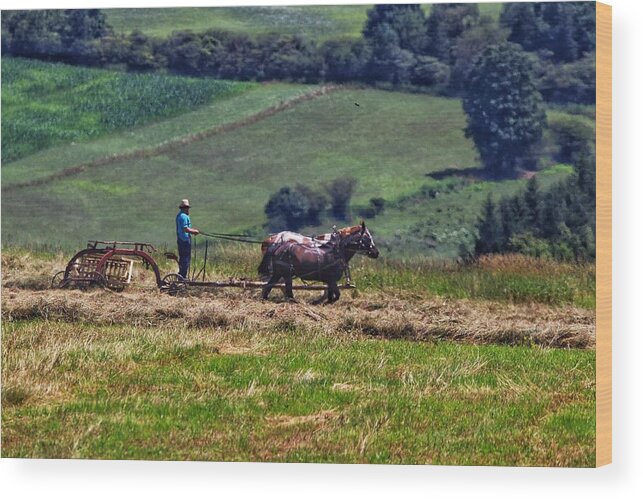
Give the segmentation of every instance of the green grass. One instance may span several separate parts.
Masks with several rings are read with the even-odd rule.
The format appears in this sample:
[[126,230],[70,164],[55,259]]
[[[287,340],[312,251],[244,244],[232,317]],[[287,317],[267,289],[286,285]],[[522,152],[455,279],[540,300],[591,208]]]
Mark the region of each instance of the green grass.
[[364,463],[556,466],[594,466],[595,460],[595,355],[593,351],[389,341],[294,329],[257,334],[245,329],[190,329],[178,331],[170,328],[98,327],[51,322],[4,323],[2,351],[3,378],[3,457],[13,457]]
[[[230,82],[235,91],[222,95],[196,108],[185,107],[178,115],[161,119],[156,118],[143,126],[129,127],[121,131],[112,131],[106,135],[87,141],[66,143],[44,149],[12,162],[2,164],[2,183],[4,188],[16,183],[47,177],[69,167],[108,157],[116,153],[120,154],[155,147],[168,141],[193,135],[252,116],[264,110],[317,88],[313,86],[279,83],[259,84]],[[36,62],[37,66],[54,79],[62,79],[68,71],[76,71],[80,74],[88,73],[83,78],[91,79],[94,70],[59,64],[48,64]],[[3,125],[13,115],[28,115],[30,101],[22,104],[7,97],[7,106],[3,108]],[[52,140],[67,133],[64,129],[51,126],[48,131],[53,134]],[[35,102],[52,98],[45,93],[37,93],[35,89],[31,93]],[[35,151],[39,146],[37,142],[29,143],[29,137],[23,137],[27,141],[22,147]],[[29,65],[30,61],[13,59],[2,63]],[[29,73],[24,71],[25,80],[18,83],[18,87],[27,85]],[[77,112],[70,119],[73,123],[82,113]],[[112,73],[126,78],[131,75],[120,73]],[[60,98],[67,98],[69,94],[61,93]],[[78,133],[89,133],[86,129]]]
[[[2,136],[2,158],[5,163],[60,143],[69,143],[99,137],[113,131],[136,127],[151,121],[170,117],[210,102],[216,98],[224,98],[248,88],[248,84],[214,80],[164,76],[157,74],[130,74],[22,59],[2,58]],[[73,90],[73,100],[69,96]]]
[[176,31],[187,31],[200,32],[212,29],[217,29],[237,33],[257,35],[273,33],[286,34],[301,34],[319,40],[342,38],[359,38],[366,17],[366,13],[370,6],[366,5],[342,6],[272,6],[258,7],[254,6],[238,7],[143,9],[106,9],[107,21],[117,32],[128,33],[136,29],[152,36],[165,37]]
[[[69,250],[82,246],[87,239],[147,240],[155,244],[173,245],[173,222],[177,200],[188,196],[194,205],[193,224],[207,231],[238,231],[250,228],[258,234],[265,233],[263,208],[270,196],[282,186],[303,183],[317,189],[336,177],[349,175],[359,179],[353,202],[353,220],[339,221],[324,216],[319,227],[303,227],[303,233],[326,232],[333,224],[344,225],[359,220],[359,211],[375,196],[386,199],[384,214],[367,221],[377,241],[388,256],[404,257],[416,254],[442,259],[457,256],[462,248],[471,248],[475,235],[475,225],[482,203],[490,191],[497,198],[515,193],[524,186],[525,180],[490,181],[453,177],[438,181],[427,176],[430,172],[476,167],[477,161],[473,143],[464,137],[465,117],[458,99],[345,87],[254,122],[251,118],[267,109],[318,90],[318,86],[234,83],[231,92],[193,110],[184,108],[171,118],[154,118],[151,123],[112,132],[94,140],[55,146],[2,166],[3,244],[49,244]],[[58,99],[72,91],[64,75],[73,71],[76,79],[92,81],[96,73],[108,79],[135,76],[35,62],[40,80],[49,72],[52,82],[63,81]],[[141,155],[135,153],[154,150],[160,145],[249,119],[244,126],[161,152]],[[11,188],[17,183],[45,179],[67,168],[103,160],[107,163],[61,179],[25,188]],[[555,165],[538,174],[544,187],[569,175],[569,166]],[[24,88],[22,95],[39,94],[44,102],[53,98],[28,84],[33,79],[12,75],[6,84]],[[20,102],[9,100],[2,117],[20,113]],[[82,121],[83,113],[69,108],[62,115]],[[134,159],[110,160],[113,155],[131,154]],[[31,62],[11,60],[6,63],[30,66]]]
[[[469,167],[475,164],[475,151],[471,142],[463,137],[464,118],[459,101],[453,99],[370,90],[346,89],[304,103],[252,125],[185,146],[153,158],[123,162],[88,170],[74,177],[41,186],[3,192],[3,232],[24,240],[70,242],[93,237],[142,238],[155,242],[172,241],[172,223],[177,199],[189,196],[195,207],[193,216],[195,225],[207,229],[235,230],[264,223],[263,208],[270,195],[284,185],[302,182],[317,188],[325,181],[344,175],[354,175],[359,182],[354,201],[364,204],[374,195],[392,199],[415,192],[428,172],[449,167]],[[109,193],[110,185],[123,183],[135,188],[136,192],[115,196]],[[71,232],[62,233],[50,224],[54,219],[73,228],[76,220],[84,222]],[[127,225],[122,223],[122,206],[135,206],[136,214]],[[100,186],[87,191],[78,188],[78,180]],[[23,234],[16,230],[19,226],[26,228]]]
[[[166,37],[175,31],[186,31],[201,32],[211,29],[216,29],[237,33],[259,35],[272,33],[289,34],[300,34],[321,42],[329,39],[348,38],[360,38],[370,5],[327,5],[325,6],[267,6],[261,7],[251,6],[239,7],[140,9],[104,9],[108,22],[119,33],[128,33],[134,30],[139,30],[151,36]],[[481,15],[488,15],[495,19],[499,17],[502,3],[480,3],[479,7]],[[431,6],[426,5],[427,15]]]
[[[533,302],[557,306],[570,305],[588,309],[596,309],[596,287],[595,266],[591,264],[566,264],[532,258],[520,255],[495,255],[481,258],[478,262],[470,264],[457,264],[452,262],[436,261],[430,257],[416,255],[401,259],[395,255],[387,255],[385,251],[380,258],[375,260],[357,256],[351,261],[351,272],[360,293],[380,292],[424,297],[437,296],[459,299],[490,300],[513,303]],[[228,277],[247,277],[255,274],[259,259],[259,251],[237,244],[223,244],[209,247],[209,261],[207,272],[211,280],[222,280]],[[204,250],[202,246],[198,248],[201,265]]]

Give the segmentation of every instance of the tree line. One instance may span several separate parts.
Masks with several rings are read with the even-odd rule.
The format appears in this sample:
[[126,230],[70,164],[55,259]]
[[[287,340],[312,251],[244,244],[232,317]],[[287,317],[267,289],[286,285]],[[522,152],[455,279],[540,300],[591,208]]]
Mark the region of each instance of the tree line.
[[518,252],[541,258],[550,258],[569,261],[590,261],[596,258],[596,208],[595,155],[585,150],[576,159],[574,166],[574,173],[567,179],[556,184],[548,189],[541,188],[535,176],[529,180],[525,189],[521,193],[495,201],[490,194],[487,199],[478,223],[478,236],[476,240],[474,253],[478,255],[492,253],[507,253]]
[[558,102],[593,103],[595,98],[595,22],[594,5],[590,2],[534,3],[504,4],[499,21],[481,15],[476,4],[434,4],[427,15],[420,5],[377,5],[369,10],[361,38],[332,40],[321,43],[301,35],[250,35],[211,30],[200,33],[179,30],[166,38],[151,37],[139,31],[126,34],[115,34],[100,9],[5,11],[2,18],[2,50],[4,54],[104,67],[120,66],[137,71],[167,71],[185,75],[244,80],[281,80],[312,83],[325,81],[342,82],[360,82],[398,86],[432,87],[450,94],[461,94],[477,59],[487,47],[508,41],[516,44],[529,55],[534,70],[536,87],[547,101]]

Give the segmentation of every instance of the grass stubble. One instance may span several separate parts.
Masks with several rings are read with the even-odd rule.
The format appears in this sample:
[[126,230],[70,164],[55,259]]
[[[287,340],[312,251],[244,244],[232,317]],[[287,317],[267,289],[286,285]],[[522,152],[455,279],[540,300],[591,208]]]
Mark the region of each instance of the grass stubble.
[[229,290],[176,297],[160,295],[145,281],[120,294],[103,291],[50,290],[40,285],[48,268],[58,266],[64,255],[44,259],[12,254],[3,257],[2,329],[2,389],[3,457],[21,457],[306,462],[467,464],[545,466],[593,466],[595,450],[595,312],[572,305],[446,298],[427,294],[376,289],[344,294],[339,304],[319,308],[308,303],[310,293],[299,293],[299,303],[284,302],[278,291],[272,301],[260,302],[256,292]]

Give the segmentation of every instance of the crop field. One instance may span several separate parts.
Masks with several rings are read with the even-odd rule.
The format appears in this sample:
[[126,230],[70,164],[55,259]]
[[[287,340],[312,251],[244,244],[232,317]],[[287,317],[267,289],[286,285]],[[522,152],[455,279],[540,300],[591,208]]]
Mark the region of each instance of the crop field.
[[[3,457],[92,458],[361,463],[411,463],[544,466],[593,466],[595,462],[595,323],[593,306],[556,291],[564,278],[578,297],[591,294],[593,269],[513,257],[493,257],[474,266],[420,267],[416,275],[435,286],[399,286],[408,276],[399,276],[394,262],[381,261],[369,269],[366,259],[354,271],[360,291],[344,293],[339,303],[329,307],[312,307],[309,293],[299,292],[297,302],[284,302],[280,294],[262,303],[253,291],[229,290],[175,297],[156,294],[145,271],[137,274],[135,285],[123,293],[46,289],[50,274],[65,263],[65,254],[40,254],[5,248],[3,252],[2,335],[2,395]],[[211,274],[244,273],[257,262],[248,251],[229,245],[216,249]],[[514,293],[492,296],[495,279],[518,283]],[[473,291],[467,298],[450,298],[461,285]],[[542,284],[539,288],[523,284],[536,275]]]
[[[248,84],[225,81],[164,76],[156,74],[130,74],[22,59],[2,58],[2,106],[3,110],[2,129],[2,161],[9,162],[34,152],[63,142],[68,143],[99,137],[111,131],[138,126],[150,121],[168,117],[244,90]],[[74,99],[68,98],[73,90]]]
[[[165,37],[176,31],[187,31],[200,32],[212,29],[255,35],[272,33],[289,34],[301,34],[318,41],[342,38],[359,38],[367,16],[367,12],[371,5],[327,5],[323,6],[267,6],[263,7],[249,6],[241,7],[138,9],[105,9],[108,23],[113,26],[116,32],[128,33],[134,30],[139,30],[151,36]],[[489,15],[495,18],[499,15],[501,4],[493,3],[483,3],[479,5],[481,15]]]

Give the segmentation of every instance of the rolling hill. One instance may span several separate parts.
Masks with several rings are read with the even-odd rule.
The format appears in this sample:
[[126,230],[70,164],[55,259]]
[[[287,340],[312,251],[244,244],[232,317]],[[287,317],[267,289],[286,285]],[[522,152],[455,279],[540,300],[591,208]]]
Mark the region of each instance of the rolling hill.
[[[387,203],[384,212],[368,222],[377,238],[386,246],[438,256],[455,256],[462,245],[472,245],[479,208],[489,192],[509,194],[522,187],[524,180],[492,182],[475,177],[476,152],[471,141],[464,137],[465,118],[458,99],[349,87],[324,87],[277,84],[248,84],[240,91],[223,95],[195,109],[187,106],[183,113],[87,141],[51,147],[2,166],[2,244],[43,244],[73,249],[91,238],[150,241],[157,244],[173,244],[173,219],[179,198],[191,198],[194,225],[208,231],[230,231],[251,230],[260,235],[266,220],[263,210],[269,196],[283,186],[301,183],[321,191],[324,183],[341,176],[353,176],[359,181],[353,199],[353,220],[343,221],[324,217],[319,227],[305,227],[304,232],[327,231],[331,225],[353,223],[372,197],[383,197]],[[561,166],[540,175],[545,183],[555,182],[570,172]],[[428,175],[451,170],[452,175],[437,180]],[[52,74],[66,68],[51,64]]]
[[[257,35],[272,33],[289,34],[301,34],[319,41],[342,38],[357,38],[361,36],[361,32],[371,5],[331,5],[311,6],[265,6],[178,8],[148,9],[144,8],[132,9],[104,9],[108,22],[117,33],[127,33],[138,30],[150,36],[165,37],[176,31],[186,31],[200,32],[212,29],[217,29],[237,33]],[[498,18],[502,4],[497,3],[480,3],[480,14]],[[430,5],[426,4],[426,9],[429,13]]]

